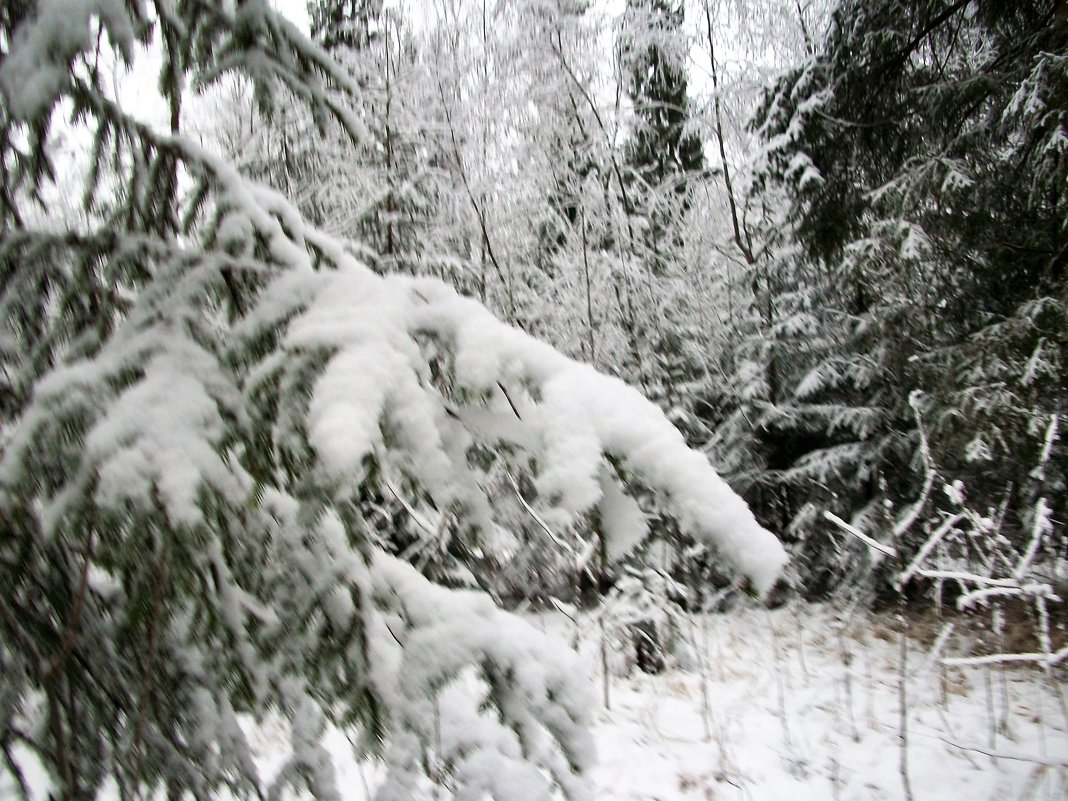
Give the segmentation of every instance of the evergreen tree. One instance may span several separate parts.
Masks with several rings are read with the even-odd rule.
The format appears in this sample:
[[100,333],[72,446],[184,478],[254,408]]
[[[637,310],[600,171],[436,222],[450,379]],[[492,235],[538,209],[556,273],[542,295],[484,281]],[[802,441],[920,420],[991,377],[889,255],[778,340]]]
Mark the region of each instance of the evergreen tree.
[[[1010,493],[1008,531],[1019,531],[1030,502],[1024,497],[1049,418],[1064,406],[1065,259],[1068,164],[1060,144],[1066,125],[1065,19],[1053,0],[1012,3],[878,0],[841,0],[820,50],[772,86],[755,120],[767,147],[760,179],[767,191],[791,195],[759,292],[787,338],[779,337],[767,364],[772,383],[759,424],[769,457],[767,479],[789,495],[783,511],[800,537],[827,542],[814,513],[828,505],[870,531],[885,528],[885,503],[905,503],[919,495],[924,473],[914,401],[922,408],[935,463],[990,498]],[[839,561],[840,553],[816,546],[815,562]],[[1064,484],[1064,452],[1058,451],[1055,483]]]
[[333,234],[349,239],[373,268],[381,272],[403,272],[455,278],[456,268],[438,250],[437,214],[442,181],[432,162],[442,151],[438,121],[432,116],[428,76],[418,61],[417,44],[400,12],[376,4],[322,1],[311,5],[313,36],[351,74],[362,94],[351,102],[349,113],[361,136],[354,141],[340,125],[329,125],[322,136],[299,96],[288,96],[268,115],[257,116],[257,135],[241,142],[242,153],[231,153],[253,178],[266,181],[294,199],[305,216]]
[[633,108],[633,130],[626,148],[625,168],[626,186],[621,188],[624,210],[629,216],[626,247],[631,264],[619,299],[634,352],[628,374],[665,407],[684,417],[692,404],[696,378],[702,374],[700,358],[692,344],[694,311],[689,301],[689,265],[684,263],[683,228],[693,181],[699,179],[703,164],[702,144],[691,128],[686,71],[688,40],[683,31],[683,4],[660,0],[631,0],[627,5],[618,44],[619,65]]
[[[435,783],[462,797],[582,798],[592,758],[583,680],[562,651],[479,595],[445,589],[407,564],[413,520],[430,548],[448,547],[458,567],[479,557],[482,545],[510,523],[492,491],[494,475],[522,473],[532,515],[560,530],[592,515],[634,519],[620,482],[640,482],[688,534],[705,540],[766,592],[785,558],[777,542],[648,400],[519,332],[436,280],[378,276],[353,258],[342,243],[307,223],[293,204],[182,134],[185,91],[237,73],[251,80],[265,109],[283,85],[307,103],[312,119],[360,135],[349,107],[361,89],[328,55],[257,0],[227,6],[200,0],[165,5],[40,1],[0,18],[0,312],[5,388],[0,433],[0,772],[28,799],[24,754],[31,753],[49,772],[55,798],[90,799],[112,783],[122,796],[338,797],[322,737],[328,724],[357,730],[361,754],[380,754],[387,768],[378,799],[435,798]],[[155,127],[127,113],[99,68],[101,55],[132,63],[153,37],[162,47],[161,86],[168,124]],[[290,725],[290,757],[269,786],[256,772],[240,717],[281,713]],[[57,186],[60,127],[91,142],[80,183]],[[77,218],[57,219],[47,201],[55,193],[85,198]]]
[[669,0],[628,0],[625,17],[627,23],[621,43],[622,61],[628,73],[627,90],[633,104],[636,120],[634,135],[628,151],[628,165],[645,186],[655,189],[669,183],[674,192],[685,193],[687,177],[703,169],[702,142],[688,127],[690,118],[686,70],[687,40],[682,31],[684,9],[682,3]]
[[360,50],[367,48],[380,36],[380,19],[383,13],[383,0],[309,0],[308,5],[311,34],[329,52],[337,49]]

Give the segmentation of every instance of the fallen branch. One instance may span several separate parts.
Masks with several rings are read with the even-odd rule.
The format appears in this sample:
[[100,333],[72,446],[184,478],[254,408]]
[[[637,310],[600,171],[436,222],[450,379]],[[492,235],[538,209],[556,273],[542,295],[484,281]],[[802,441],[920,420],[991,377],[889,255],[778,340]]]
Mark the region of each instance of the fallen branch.
[[1029,663],[1038,664],[1047,667],[1053,667],[1068,659],[1068,645],[1053,653],[994,654],[985,656],[949,658],[943,659],[943,664],[949,666],[975,666],[1016,663]]
[[896,550],[892,547],[879,542],[870,537],[829,511],[824,510],[823,515],[826,519],[840,527],[843,530],[859,539],[871,548],[885,555],[892,557],[898,556]]
[[1048,767],[1068,767],[1068,758],[1060,758],[1012,752],[995,751],[981,746],[963,744],[943,737],[938,738],[951,747],[961,750],[975,752],[994,758],[1027,762]]

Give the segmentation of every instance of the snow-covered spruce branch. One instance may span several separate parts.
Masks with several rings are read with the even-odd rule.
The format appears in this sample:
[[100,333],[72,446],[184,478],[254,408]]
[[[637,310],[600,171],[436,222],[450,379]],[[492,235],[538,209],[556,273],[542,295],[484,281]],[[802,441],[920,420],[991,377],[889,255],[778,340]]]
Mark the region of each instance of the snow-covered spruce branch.
[[[594,508],[602,496],[601,478],[608,456],[653,491],[686,532],[707,543],[749,576],[758,591],[769,589],[784,558],[776,540],[757,526],[746,508],[716,475],[704,457],[690,451],[656,407],[620,381],[599,374],[496,320],[482,307],[432,279],[380,278],[349,259],[335,272],[305,274],[314,298],[290,326],[283,345],[295,354],[321,347],[336,349],[317,380],[308,408],[308,435],[326,471],[339,482],[360,481],[365,457],[392,460],[391,450],[402,451],[400,471],[415,479],[443,505],[457,500],[450,448],[479,441],[479,430],[491,431],[488,443],[502,442],[535,455],[544,466],[534,480],[548,515],[569,522]],[[429,382],[427,352],[418,345],[422,340],[448,359],[450,385],[447,398]],[[478,426],[464,425],[467,408],[480,413]],[[292,298],[293,280],[287,276],[279,279]],[[243,336],[256,336],[256,326],[242,326]],[[501,384],[524,391],[510,390],[511,398],[498,390]],[[522,408],[522,420],[514,414],[513,404]],[[394,431],[388,441],[382,429]],[[389,425],[401,418],[405,426]]]
[[389,774],[376,797],[382,801],[423,796],[425,744],[431,743],[430,759],[448,776],[448,789],[458,796],[550,798],[557,789],[567,798],[585,798],[589,792],[585,771],[593,762],[592,740],[589,733],[590,687],[573,665],[571,655],[532,627],[495,607],[487,596],[436,588],[409,565],[379,553],[371,564],[371,593],[383,616],[382,622],[399,611],[401,618],[390,623],[392,636],[373,638],[374,670],[394,715],[393,731],[385,753]]
[[[256,82],[263,93],[269,93],[275,80],[287,86],[317,114],[333,116],[355,142],[366,137],[365,127],[335,95],[359,96],[361,91],[356,82],[331,56],[261,0],[245,0],[234,8],[208,0],[195,0],[178,11],[161,2],[152,5],[162,16],[152,20],[140,4],[128,4],[107,0],[39,0],[29,8],[8,53],[0,80],[12,117],[28,120],[50,112],[62,94],[68,94],[79,71],[78,60],[99,52],[99,39],[105,32],[111,49],[128,66],[134,62],[139,44],[147,41],[154,27],[161,27],[169,59],[186,62],[198,89],[210,85],[229,72],[240,73]],[[171,102],[182,93],[182,81],[173,82],[173,77],[161,88]],[[84,70],[95,81],[98,73],[91,63]]]

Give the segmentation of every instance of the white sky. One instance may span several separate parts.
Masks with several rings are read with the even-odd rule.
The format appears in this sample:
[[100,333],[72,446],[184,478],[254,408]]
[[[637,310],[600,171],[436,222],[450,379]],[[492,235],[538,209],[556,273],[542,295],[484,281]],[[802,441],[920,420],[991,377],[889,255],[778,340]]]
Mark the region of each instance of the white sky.
[[308,32],[309,26],[309,17],[307,7],[307,0],[271,0],[270,5],[277,11],[286,17],[303,30]]

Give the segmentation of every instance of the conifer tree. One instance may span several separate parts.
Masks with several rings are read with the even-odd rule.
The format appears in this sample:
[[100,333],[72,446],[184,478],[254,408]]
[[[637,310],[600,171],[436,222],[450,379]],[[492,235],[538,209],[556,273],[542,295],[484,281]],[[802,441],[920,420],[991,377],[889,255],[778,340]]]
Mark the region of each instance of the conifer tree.
[[361,125],[362,138],[354,143],[340,126],[332,125],[321,136],[300,97],[288,96],[268,115],[257,116],[259,135],[241,142],[242,152],[232,154],[256,179],[265,180],[294,199],[304,214],[322,228],[349,240],[376,271],[454,276],[456,271],[439,252],[435,217],[443,187],[432,162],[441,156],[440,125],[431,112],[429,77],[417,61],[416,43],[400,11],[375,4],[323,0],[310,4],[313,38],[352,75],[362,94],[352,101],[351,114]]
[[702,143],[688,127],[690,119],[686,69],[687,41],[682,31],[684,12],[682,3],[669,0],[628,0],[626,17],[628,24],[621,42],[622,60],[628,73],[627,91],[634,105],[636,124],[628,155],[628,165],[648,188],[657,189],[669,182],[674,192],[685,193],[687,176],[703,169]]
[[[1007,3],[860,1],[841,0],[826,39],[811,58],[786,74],[769,90],[755,121],[767,146],[760,180],[770,193],[785,191],[790,197],[761,292],[782,326],[801,336],[791,343],[784,339],[776,378],[782,385],[759,420],[766,447],[779,453],[766,479],[794,490],[784,510],[800,537],[826,542],[815,512],[829,505],[867,531],[879,530],[887,502],[901,504],[918,495],[925,473],[913,400],[920,404],[935,463],[990,498],[1009,493],[1008,531],[1026,530],[1028,476],[1043,447],[1041,431],[1064,400],[1066,162],[1063,156],[1066,24],[1054,0]],[[813,556],[825,564],[842,554],[825,548]],[[1053,459],[1063,483],[1064,454]]]
[[336,49],[361,50],[366,48],[379,37],[379,20],[383,12],[383,0],[309,0],[308,5],[311,34],[328,52]]
[[662,0],[632,0],[627,4],[617,45],[619,66],[633,109],[633,128],[625,150],[625,186],[620,188],[624,211],[628,216],[626,251],[631,267],[620,304],[634,352],[627,373],[668,408],[685,408],[688,400],[679,391],[699,368],[687,358],[686,324],[690,318],[685,306],[683,251],[680,232],[692,179],[697,178],[703,166],[702,144],[691,130],[686,75],[687,40],[682,29],[683,5]]

